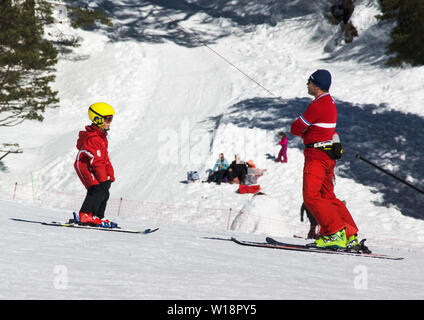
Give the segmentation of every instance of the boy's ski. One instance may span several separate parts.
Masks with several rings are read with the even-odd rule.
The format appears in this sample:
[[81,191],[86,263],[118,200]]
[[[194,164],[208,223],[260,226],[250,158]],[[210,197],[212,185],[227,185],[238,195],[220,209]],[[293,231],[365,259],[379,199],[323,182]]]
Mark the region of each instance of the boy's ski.
[[54,222],[56,221],[50,222],[36,221],[23,219],[11,218],[11,220],[23,222],[35,223],[48,226],[79,228],[105,231],[116,232],[128,233],[139,234],[147,234],[152,233],[158,230],[160,228],[156,228],[152,229],[150,228],[143,230],[145,231],[127,229],[123,229],[119,227],[113,228],[109,228],[93,226],[79,224],[70,222],[71,223]]
[[257,247],[278,249],[294,251],[298,251],[314,253],[320,253],[333,254],[346,255],[366,257],[372,258],[394,260],[402,260],[404,257],[395,257],[382,254],[365,253],[344,251],[339,251],[328,249],[322,249],[310,247],[303,245],[284,243],[280,242],[268,237],[265,243],[259,242],[254,242],[239,240],[233,237],[232,236],[231,240],[236,243],[240,245]]
[[152,229],[148,228],[143,231],[127,229],[123,229],[119,227],[113,228],[108,228],[95,226],[85,225],[74,223],[68,223],[56,222],[54,221],[49,223],[47,222],[43,222],[41,223],[42,225],[53,226],[63,227],[80,228],[86,229],[97,230],[115,232],[129,233],[138,234],[148,234],[157,231],[159,228]]

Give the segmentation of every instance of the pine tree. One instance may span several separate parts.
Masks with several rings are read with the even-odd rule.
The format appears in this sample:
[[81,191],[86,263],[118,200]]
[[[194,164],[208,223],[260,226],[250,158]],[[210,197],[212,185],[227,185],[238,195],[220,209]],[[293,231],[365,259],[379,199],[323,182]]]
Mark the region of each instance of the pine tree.
[[40,121],[44,119],[43,114],[47,108],[53,108],[58,106],[57,92],[51,89],[50,84],[55,78],[54,67],[57,62],[57,50],[49,41],[43,38],[43,13],[45,18],[46,10],[36,6],[34,0],[17,1],[7,0],[0,0],[0,126],[13,126],[21,123],[26,120],[36,120]]
[[385,19],[396,19],[397,17],[401,1],[399,0],[380,0],[380,3],[381,9],[383,13],[382,18]]
[[387,48],[387,54],[393,55],[387,62],[388,65],[395,66],[400,66],[405,62],[415,66],[420,65],[424,65],[424,0],[380,0],[381,7],[384,14],[380,17],[383,19],[392,20],[396,20],[397,24],[391,32],[392,41]]
[[104,25],[108,27],[113,27],[113,24],[110,19],[105,13],[103,8],[98,9],[94,9],[82,8],[78,6],[72,5],[68,5],[67,7],[69,11],[69,16],[71,20],[71,26],[74,28],[91,29],[97,22]]

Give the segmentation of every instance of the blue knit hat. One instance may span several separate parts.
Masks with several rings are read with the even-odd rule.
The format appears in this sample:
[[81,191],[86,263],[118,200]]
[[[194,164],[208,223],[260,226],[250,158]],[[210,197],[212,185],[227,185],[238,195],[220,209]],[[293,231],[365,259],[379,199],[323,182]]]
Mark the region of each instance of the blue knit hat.
[[308,81],[310,81],[314,84],[321,89],[328,92],[331,84],[331,75],[329,71],[322,69],[320,69],[316,71],[309,77]]

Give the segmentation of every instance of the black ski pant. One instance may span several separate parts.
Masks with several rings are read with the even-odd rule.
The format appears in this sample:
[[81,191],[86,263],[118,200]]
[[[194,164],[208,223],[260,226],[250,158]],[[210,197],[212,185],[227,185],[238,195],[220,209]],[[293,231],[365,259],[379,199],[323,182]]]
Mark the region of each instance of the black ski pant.
[[109,190],[111,183],[110,181],[106,181],[99,184],[100,185],[95,185],[89,188],[86,195],[85,199],[79,212],[88,213],[92,213],[93,216],[97,216],[101,219],[104,218],[104,214],[109,196],[110,195]]
[[240,184],[245,184],[246,174],[247,176],[247,170],[234,170],[234,169],[231,171],[229,171],[227,176],[229,181],[231,181],[235,178],[237,177],[239,180]]
[[210,181],[214,180],[219,184],[223,181],[227,174],[227,170],[223,169],[221,169],[209,175],[208,182],[212,182]]

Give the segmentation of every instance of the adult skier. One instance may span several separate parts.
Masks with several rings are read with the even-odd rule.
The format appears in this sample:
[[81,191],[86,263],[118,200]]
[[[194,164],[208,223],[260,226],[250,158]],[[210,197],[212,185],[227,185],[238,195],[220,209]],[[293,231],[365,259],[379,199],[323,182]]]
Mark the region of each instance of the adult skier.
[[85,127],[85,131],[80,131],[78,140],[76,145],[78,152],[74,165],[77,174],[83,184],[87,190],[87,194],[80,210],[77,219],[81,223],[92,225],[107,227],[113,226],[107,219],[104,219],[104,214],[109,196],[109,190],[112,182],[115,181],[114,170],[109,158],[107,132],[110,128],[115,112],[109,104],[102,102],[98,102],[91,105],[88,110],[88,115],[93,124]]
[[337,156],[332,153],[333,140],[338,140],[338,136],[335,130],[337,119],[337,110],[336,105],[328,92],[331,84],[331,75],[329,71],[320,69],[314,72],[309,78],[307,83],[308,93],[315,98],[302,115],[291,124],[291,134],[302,137],[305,147],[304,154],[305,160],[303,174],[303,197],[305,206],[313,215],[319,226],[319,238],[311,246],[322,248],[351,248],[358,244],[357,233],[358,229],[350,213],[343,202],[335,197],[333,179]]

